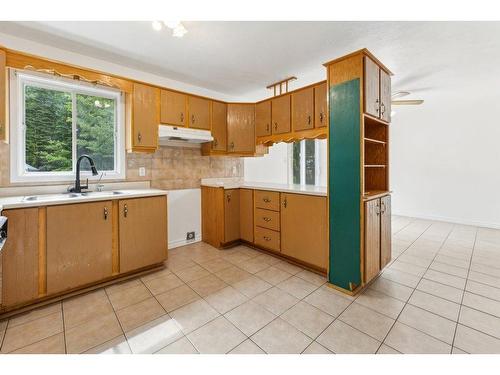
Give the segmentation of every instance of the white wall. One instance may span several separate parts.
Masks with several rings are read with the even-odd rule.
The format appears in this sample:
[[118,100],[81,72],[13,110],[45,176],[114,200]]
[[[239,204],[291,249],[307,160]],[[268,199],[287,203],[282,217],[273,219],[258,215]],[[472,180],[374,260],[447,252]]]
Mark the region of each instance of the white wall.
[[168,236],[169,248],[181,246],[186,244],[186,234],[191,231],[195,231],[195,241],[201,241],[201,189],[184,189],[182,190],[173,190],[168,192]]
[[390,128],[390,167],[391,187],[393,191],[393,213],[403,215],[491,227],[500,228],[500,127],[498,123],[498,96],[485,95],[482,87],[474,87],[469,84],[466,88],[446,91],[436,89],[434,95],[428,93],[422,106],[393,108],[397,111]]

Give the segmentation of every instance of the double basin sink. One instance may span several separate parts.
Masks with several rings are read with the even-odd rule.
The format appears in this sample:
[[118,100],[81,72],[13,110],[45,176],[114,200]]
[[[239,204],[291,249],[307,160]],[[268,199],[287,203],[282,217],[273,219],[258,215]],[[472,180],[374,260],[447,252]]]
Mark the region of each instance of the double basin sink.
[[124,192],[120,191],[104,191],[100,192],[88,191],[90,192],[74,193],[67,193],[51,194],[37,195],[27,196],[22,199],[26,202],[41,201],[51,201],[64,200],[78,198],[94,198],[109,197],[118,195],[125,194]]

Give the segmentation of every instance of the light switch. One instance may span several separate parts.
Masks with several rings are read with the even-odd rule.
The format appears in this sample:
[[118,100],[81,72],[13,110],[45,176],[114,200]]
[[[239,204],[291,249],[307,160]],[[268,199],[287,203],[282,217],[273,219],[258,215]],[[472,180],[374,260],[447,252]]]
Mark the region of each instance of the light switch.
[[140,167],[139,170],[139,175],[140,177],[144,177],[146,175],[146,171],[145,167]]

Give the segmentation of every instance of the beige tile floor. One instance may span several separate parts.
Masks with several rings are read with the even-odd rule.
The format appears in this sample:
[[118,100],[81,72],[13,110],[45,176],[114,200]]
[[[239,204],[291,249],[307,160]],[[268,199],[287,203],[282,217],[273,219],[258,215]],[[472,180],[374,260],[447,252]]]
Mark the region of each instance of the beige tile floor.
[[172,250],[165,270],[57,303],[0,322],[0,352],[6,353],[337,353],[500,353],[500,230],[496,230],[402,217],[393,217],[393,261],[372,285],[355,298],[343,295],[326,286],[324,278],[276,258],[244,246],[221,251],[203,243],[199,243]]

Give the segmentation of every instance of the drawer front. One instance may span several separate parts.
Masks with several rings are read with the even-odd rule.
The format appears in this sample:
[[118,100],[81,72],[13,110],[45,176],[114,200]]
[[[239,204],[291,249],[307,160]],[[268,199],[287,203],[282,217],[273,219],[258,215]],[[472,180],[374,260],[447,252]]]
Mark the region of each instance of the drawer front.
[[255,208],[261,208],[269,210],[278,211],[280,210],[280,192],[275,192],[260,190],[255,190]]
[[255,225],[276,231],[280,231],[280,216],[279,212],[257,208],[255,211]]
[[276,251],[280,252],[280,233],[269,229],[259,227],[255,227],[255,243],[260,246]]

